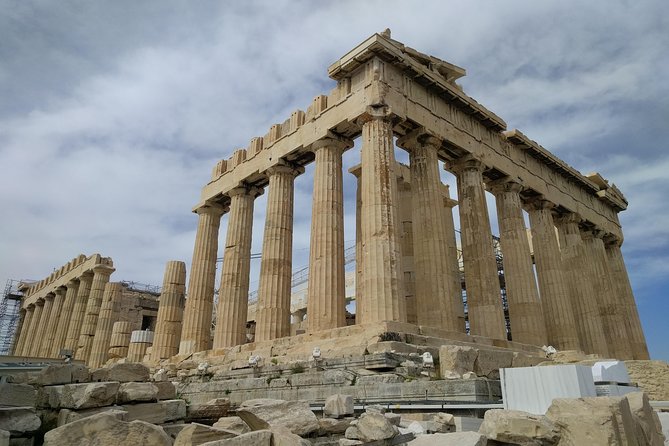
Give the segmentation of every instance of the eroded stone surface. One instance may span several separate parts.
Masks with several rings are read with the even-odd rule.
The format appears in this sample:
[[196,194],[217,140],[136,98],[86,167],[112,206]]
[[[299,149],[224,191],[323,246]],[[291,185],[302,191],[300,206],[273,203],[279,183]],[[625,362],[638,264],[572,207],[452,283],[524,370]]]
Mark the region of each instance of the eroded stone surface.
[[276,426],[283,426],[288,428],[291,432],[302,436],[307,435],[318,430],[319,426],[318,420],[305,401],[289,401],[265,399],[257,399],[247,401],[241,404],[237,411],[237,415],[244,420],[249,427],[253,430],[267,429]]
[[20,435],[29,432],[37,431],[41,427],[41,422],[40,418],[37,414],[35,408],[31,407],[10,407],[8,408],[0,407],[0,429],[3,430],[8,431],[13,435]]
[[484,421],[479,430],[480,433],[493,440],[527,446],[551,446],[557,444],[560,437],[560,433],[554,424],[544,416],[540,416],[521,411],[490,409],[485,414]]
[[354,406],[353,397],[349,395],[336,394],[328,397],[325,402],[324,411],[324,415],[327,417],[336,418],[340,418],[344,416],[351,415],[354,413]]
[[197,423],[192,423],[183,428],[178,434],[176,438],[173,446],[194,446],[213,441],[233,438],[238,435],[236,433]]
[[67,445],[71,446],[106,445],[129,446],[143,445],[148,446],[172,446],[172,441],[162,428],[142,421],[126,422],[118,418],[123,416],[123,413],[106,412],[85,418],[57,428],[46,433],[44,439],[44,446],[60,446]]

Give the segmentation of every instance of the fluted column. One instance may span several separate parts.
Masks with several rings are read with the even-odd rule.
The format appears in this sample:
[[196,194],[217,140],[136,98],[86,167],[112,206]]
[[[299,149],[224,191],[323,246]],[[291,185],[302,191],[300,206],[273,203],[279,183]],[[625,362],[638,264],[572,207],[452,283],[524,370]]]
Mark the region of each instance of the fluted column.
[[449,278],[451,290],[454,297],[453,304],[454,312],[458,318],[458,322],[457,331],[464,333],[466,332],[466,328],[464,320],[464,303],[462,297],[462,285],[460,268],[458,256],[458,249],[455,231],[455,226],[453,216],[453,208],[459,203],[450,198],[449,186],[444,184],[442,188],[443,200],[443,217],[446,228],[447,252],[447,259],[449,267]]
[[118,319],[120,310],[122,294],[122,284],[119,282],[109,282],[105,286],[95,333],[91,349],[91,353],[87,365],[91,368],[98,368],[103,366],[108,358],[108,353],[112,332],[114,322]]
[[362,200],[361,195],[362,191],[361,186],[361,165],[357,165],[349,169],[349,172],[356,177],[356,234],[355,249],[356,263],[355,290],[356,324],[360,324],[364,318],[363,314],[364,308],[364,299],[360,297],[365,295],[362,286],[362,240],[361,217]]
[[[108,355],[108,359],[121,358],[127,358],[129,347],[131,336],[134,326],[130,321],[116,321],[113,325],[109,344]],[[178,345],[176,345],[174,350],[178,349]],[[161,300],[162,298],[162,292],[161,294]]]
[[79,284],[78,280],[72,280],[67,283],[66,291],[60,312],[59,320],[56,327],[51,350],[51,357],[58,358],[61,350],[65,348],[65,340],[69,325],[72,319],[72,313],[75,302]]
[[608,357],[608,347],[593,285],[589,275],[585,273],[590,267],[586,260],[581,232],[579,228],[580,218],[577,214],[570,213],[554,219],[558,229],[560,240],[560,248],[565,281],[568,287],[574,312],[574,318],[581,347],[587,354],[597,354]]
[[29,336],[30,330],[35,308],[35,304],[29,304],[25,310],[25,315],[23,319],[23,323],[20,330],[17,343],[15,345],[14,351],[14,355],[19,356],[26,356],[25,350],[26,340]]
[[506,339],[506,329],[502,305],[500,285],[492,241],[492,236],[483,183],[483,163],[469,155],[448,164],[448,168],[456,174],[457,180],[461,235],[470,333],[496,339]]
[[44,308],[42,312],[41,322],[37,328],[36,339],[38,346],[34,351],[36,357],[46,357],[49,345],[48,334],[48,329],[51,320],[54,297],[54,293],[50,293],[45,296]]
[[40,340],[37,336],[42,322],[42,317],[45,301],[43,298],[39,298],[35,303],[35,308],[32,321],[31,322],[30,330],[24,347],[24,356],[37,356],[39,351]]
[[22,330],[24,325],[27,314],[27,310],[24,308],[19,308],[19,319],[15,329],[14,334],[11,345],[9,351],[9,355],[16,355],[18,351],[19,344]]
[[448,244],[444,214],[442,189],[437,153],[441,140],[430,135],[417,133],[408,135],[398,141],[398,145],[408,150],[410,155],[410,170],[412,197],[412,220],[414,253],[415,289],[417,316],[417,324],[440,328],[450,331],[458,331],[459,325],[458,315],[454,311],[453,301],[457,298],[452,288],[451,271],[448,261]]
[[269,177],[269,189],[262,251],[258,298],[256,313],[256,326],[255,341],[262,341],[274,339],[290,335],[290,307],[292,263],[293,217],[294,185],[294,177],[304,170],[285,165],[278,165],[266,170]]
[[246,340],[246,327],[247,321],[250,266],[254,206],[254,199],[263,192],[258,188],[239,187],[230,191],[229,195],[231,199],[222,269],[217,312],[217,322],[214,337],[214,349],[244,344]]
[[45,341],[41,348],[41,356],[46,357],[57,357],[53,352],[55,339],[60,321],[61,312],[66,292],[65,287],[58,287],[54,292],[54,296],[50,316],[45,329]]
[[524,221],[520,193],[522,186],[518,183],[506,179],[489,185],[489,189],[495,195],[501,247],[503,257],[504,273],[511,331],[513,341],[541,346],[547,342],[546,330],[539,295],[533,270],[527,233]]
[[93,268],[94,273],[88,300],[79,338],[75,359],[88,363],[91,354],[91,350],[96,330],[105,287],[108,282],[111,275],[115,269],[105,265],[98,265]]
[[555,232],[555,227],[551,210],[555,205],[544,199],[536,199],[528,204],[528,210],[532,235],[533,248],[543,312],[547,330],[548,342],[559,350],[579,350],[580,346],[570,294],[563,274],[561,257]]
[[646,342],[639,316],[637,307],[632,290],[620,246],[621,242],[617,237],[611,236],[605,239],[607,243],[605,247],[614,288],[620,310],[626,321],[627,336],[629,340],[632,352],[633,359],[638,360],[646,360],[650,359]]
[[396,176],[392,124],[385,110],[370,110],[368,115],[362,120],[361,177],[361,196],[362,200],[361,213],[362,254],[361,259],[362,289],[363,295],[359,296],[364,309],[360,323],[370,323],[382,321],[406,321],[406,308],[405,304],[402,272],[400,231],[397,208],[399,204]]
[[[186,267],[184,262],[178,261],[169,261],[166,265],[160,298],[153,346],[151,354],[151,360],[157,362],[163,359],[168,359],[178,353],[181,331],[181,326],[183,318],[186,276]],[[128,344],[130,337],[130,331],[128,331]],[[219,295],[219,309],[221,304]]]
[[216,204],[208,204],[197,209],[198,222],[184,314],[184,319],[179,350],[179,354],[184,355],[209,349],[211,344],[211,325],[218,244],[218,239],[221,216],[227,210]]
[[590,267],[590,275],[594,288],[608,346],[609,355],[621,360],[632,359],[633,355],[625,320],[631,317],[627,314],[622,314],[614,296],[615,291],[613,281],[614,280],[609,268],[609,264],[603,241],[604,232],[597,229],[583,231],[583,238]]
[[77,348],[81,330],[86,311],[87,304],[93,279],[93,273],[89,272],[86,272],[79,277],[79,283],[72,312],[71,319],[69,323],[65,341],[64,348],[71,351],[74,355]]
[[307,307],[309,332],[312,332],[346,326],[345,296],[343,186],[342,169],[342,152],[353,145],[352,141],[327,138],[316,142],[312,146],[315,156],[315,163],[312,210]]

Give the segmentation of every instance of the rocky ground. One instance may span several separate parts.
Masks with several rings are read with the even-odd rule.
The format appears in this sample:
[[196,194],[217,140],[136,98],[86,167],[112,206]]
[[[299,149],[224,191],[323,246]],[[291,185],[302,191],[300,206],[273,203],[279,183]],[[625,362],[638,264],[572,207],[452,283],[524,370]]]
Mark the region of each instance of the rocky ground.
[[665,442],[657,412],[653,411],[645,394],[639,391],[623,397],[607,397],[555,400],[544,417],[517,411],[489,410],[478,430],[468,432],[461,418],[445,413],[402,414],[387,412],[382,406],[368,406],[362,414],[354,411],[352,395],[333,394],[327,398],[322,412],[314,413],[307,402],[270,399],[250,399],[233,408],[228,398],[216,398],[201,404],[189,404],[177,395],[174,383],[153,375],[143,364],[125,363],[91,371],[80,365],[51,365],[38,374],[14,376],[0,386],[0,445],[158,445],[188,446],[259,445],[276,446],[299,445],[459,445],[557,445],[561,446],[610,445],[662,446]]

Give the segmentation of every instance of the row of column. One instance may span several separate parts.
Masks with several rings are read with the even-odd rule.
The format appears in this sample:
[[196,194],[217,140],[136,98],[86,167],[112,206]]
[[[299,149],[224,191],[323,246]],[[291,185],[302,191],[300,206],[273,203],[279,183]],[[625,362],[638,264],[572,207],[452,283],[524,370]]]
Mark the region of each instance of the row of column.
[[[554,219],[554,205],[540,197],[523,200],[521,183],[505,178],[487,185],[496,198],[510,318],[514,341],[537,345],[550,344],[559,349],[578,349],[623,358],[648,357],[638,317],[623,317],[630,312],[637,313],[618,243],[604,245],[601,234],[582,231],[575,215]],[[358,197],[360,217],[358,221],[356,323],[407,320],[401,260],[398,188],[396,180],[392,123],[383,109],[372,110],[362,120],[362,142]],[[453,265],[448,221],[441,203],[438,152],[442,140],[416,131],[397,142],[410,153],[417,324],[464,332],[459,272]],[[345,326],[342,153],[352,142],[331,136],[312,145],[315,159],[307,313],[310,332]],[[457,178],[462,243],[470,334],[506,340],[506,330],[483,178],[484,164],[470,155],[447,165]],[[269,340],[289,335],[294,179],[302,170],[285,162],[267,170],[269,192],[263,243],[256,323],[256,341]],[[246,328],[254,199],[263,191],[243,184],[230,192],[229,216],[213,348],[231,347],[246,342]],[[228,210],[214,204],[198,209],[199,221],[179,354],[186,354],[210,348],[213,294],[218,232],[221,215]],[[528,210],[533,238],[535,276],[522,210]],[[556,238],[556,223],[561,239]]]
[[[67,286],[57,290],[25,308],[14,350],[14,355],[58,358],[62,349],[73,351],[75,359],[83,361],[91,368],[101,367],[110,358],[127,357],[133,323],[122,320],[121,307],[123,287],[121,283],[109,281],[113,268],[100,264],[76,280],[69,281]],[[178,261],[169,261],[166,266],[159,306],[156,328],[151,357],[156,362],[178,354],[185,300],[185,282],[186,278],[185,263]]]
[[94,334],[103,290],[114,268],[103,265],[98,265],[78,278],[70,281],[64,286],[58,288],[25,308],[25,314],[14,350],[14,355],[58,358],[61,350],[76,351],[77,359],[87,360],[90,354],[91,338]]

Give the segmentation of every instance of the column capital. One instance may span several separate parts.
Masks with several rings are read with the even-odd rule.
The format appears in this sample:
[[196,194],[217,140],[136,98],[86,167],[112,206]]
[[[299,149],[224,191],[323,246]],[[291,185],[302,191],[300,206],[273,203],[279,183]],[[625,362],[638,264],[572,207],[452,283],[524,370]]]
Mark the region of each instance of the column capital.
[[54,290],[54,295],[65,295],[66,291],[66,287],[64,286],[60,286]]
[[82,279],[83,280],[92,280],[93,276],[93,273],[89,270],[90,271],[86,271],[81,274],[78,279],[81,284]]
[[94,274],[97,274],[109,276],[115,271],[115,268],[106,265],[102,265],[100,264],[93,267],[92,270]]
[[606,233],[603,237],[604,243],[606,247],[619,247],[621,246],[623,242],[622,238],[612,233]]
[[535,210],[549,210],[553,209],[558,205],[546,199],[542,195],[535,197],[523,200],[523,204],[526,210],[530,211]]
[[424,147],[432,147],[436,150],[438,150],[444,140],[425,129],[426,128],[420,127],[397,139],[397,145],[409,151]]
[[43,306],[45,303],[45,299],[43,298],[38,298],[35,303],[34,305],[37,306]]
[[219,216],[219,217],[228,211],[228,207],[216,202],[211,201],[207,201],[193,211],[199,215],[202,214],[209,214],[215,216]]
[[33,310],[34,312],[35,305],[36,304],[32,303],[28,305],[27,306],[26,308],[28,311]]
[[486,182],[486,189],[495,195],[498,195],[505,192],[520,193],[524,188],[522,181],[518,178],[514,178],[507,176],[495,180]]
[[589,227],[581,227],[581,232],[583,240],[588,240],[598,238],[603,240],[606,232],[600,228],[596,226]]
[[76,278],[68,281],[66,285],[68,289],[69,288],[79,285],[79,280],[80,279]]
[[348,169],[348,172],[354,175],[358,180],[361,178],[362,168],[362,164],[358,164]]
[[469,171],[473,170],[478,171],[483,171],[486,166],[485,165],[482,160],[472,154],[468,154],[460,158],[454,160],[450,160],[446,161],[444,165],[444,169],[452,172],[458,174],[464,171]]
[[354,143],[351,139],[340,136],[335,134],[329,131],[327,136],[323,138],[318,140],[311,144],[311,151],[315,153],[318,150],[325,147],[334,147],[340,149],[342,151],[353,147]]
[[55,296],[54,292],[50,292],[44,297],[45,303],[47,299],[53,300],[53,299]]
[[572,223],[579,224],[583,221],[583,219],[580,214],[573,212],[569,212],[561,214],[554,217],[554,222],[557,226],[564,225]]
[[230,198],[237,195],[250,195],[254,198],[264,193],[264,189],[252,186],[241,185],[232,189],[227,193]]
[[366,111],[362,114],[355,120],[356,124],[361,126],[369,122],[376,120],[386,121],[390,122],[395,115],[393,114],[390,106],[384,105],[373,106],[369,105],[371,106],[367,106]]
[[304,167],[300,166],[281,160],[278,164],[270,167],[265,171],[268,177],[275,175],[291,175],[294,177],[304,173],[305,170]]

